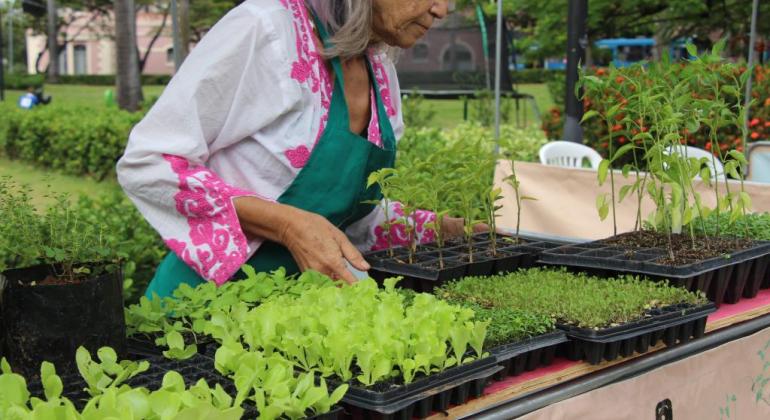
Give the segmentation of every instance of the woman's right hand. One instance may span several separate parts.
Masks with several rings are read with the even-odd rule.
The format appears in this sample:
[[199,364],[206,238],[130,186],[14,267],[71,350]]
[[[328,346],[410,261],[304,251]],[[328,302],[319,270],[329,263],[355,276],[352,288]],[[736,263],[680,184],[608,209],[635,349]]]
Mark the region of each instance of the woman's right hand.
[[265,238],[284,245],[290,252],[297,263],[301,271],[314,270],[322,273],[334,279],[343,280],[350,284],[355,283],[357,279],[346,266],[346,260],[355,268],[366,272],[370,267],[361,254],[349,240],[346,235],[322,216],[291,206],[267,201],[254,197],[239,197],[233,200],[243,229],[249,235]]
[[280,237],[280,243],[287,247],[302,271],[310,269],[321,272],[335,279],[343,280],[350,284],[356,283],[357,279],[346,266],[345,261],[349,262],[354,268],[366,272],[370,267],[359,251],[349,240],[346,235],[321,215],[294,208],[292,209],[296,214],[286,225]]

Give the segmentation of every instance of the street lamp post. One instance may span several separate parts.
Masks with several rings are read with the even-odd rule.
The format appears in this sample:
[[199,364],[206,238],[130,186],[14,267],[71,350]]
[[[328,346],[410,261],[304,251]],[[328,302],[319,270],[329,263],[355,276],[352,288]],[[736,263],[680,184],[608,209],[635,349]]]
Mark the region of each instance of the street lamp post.
[[582,143],[582,130],[580,123],[583,113],[582,101],[576,96],[575,89],[578,79],[578,72],[579,64],[585,60],[585,48],[587,44],[586,27],[588,0],[569,0],[568,12],[567,43],[567,54],[565,111],[564,140]]

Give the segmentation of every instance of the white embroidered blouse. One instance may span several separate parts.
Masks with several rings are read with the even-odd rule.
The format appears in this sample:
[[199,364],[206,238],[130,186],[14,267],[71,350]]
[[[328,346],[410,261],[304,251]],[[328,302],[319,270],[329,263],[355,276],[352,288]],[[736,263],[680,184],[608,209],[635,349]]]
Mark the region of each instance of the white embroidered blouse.
[[[150,111],[132,130],[125,153],[117,165],[118,180],[127,194],[173,252],[205,279],[221,284],[227,281],[260,246],[262,239],[246,237],[241,229],[232,201],[234,197],[250,195],[274,201],[287,189],[307,161],[326,124],[331,100],[333,75],[328,74],[314,39],[310,17],[302,0],[248,0],[231,11],[215,25],[192,51]],[[403,133],[399,86],[393,64],[385,55],[372,51],[369,56],[384,105],[397,138]],[[368,215],[348,228],[345,233],[361,251],[383,248],[388,241],[380,225],[384,220],[384,210],[379,206]],[[432,232],[421,225],[435,218],[431,212],[418,212],[413,215],[421,241],[432,240]],[[372,117],[368,131],[369,142],[381,144],[376,108],[372,99]],[[407,241],[403,228],[397,225],[390,230],[391,240],[397,244]],[[403,216],[400,204],[392,202],[390,215]]]

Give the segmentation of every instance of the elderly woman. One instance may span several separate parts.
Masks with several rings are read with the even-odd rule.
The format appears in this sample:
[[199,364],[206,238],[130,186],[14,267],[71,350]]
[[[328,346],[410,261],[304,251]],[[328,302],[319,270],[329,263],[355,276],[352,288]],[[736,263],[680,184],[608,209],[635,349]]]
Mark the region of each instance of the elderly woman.
[[[220,20],[196,46],[146,117],[132,130],[126,151],[117,166],[119,180],[125,191],[172,251],[161,263],[145,294],[167,296],[183,282],[194,286],[207,280],[220,284],[237,277],[243,263],[263,272],[283,266],[290,273],[310,268],[349,282],[356,280],[349,266],[364,271],[369,268],[360,252],[375,248],[385,235],[398,232],[382,232],[383,208],[366,203],[382,199],[379,189],[366,187],[369,173],[394,164],[396,142],[403,130],[398,81],[387,51],[392,47],[409,48],[435,23],[447,14],[447,0],[247,0]],[[432,233],[421,226],[435,217],[424,211],[412,215],[419,223],[420,239],[429,239]],[[442,221],[450,231],[462,229],[457,220]],[[399,214],[401,206],[393,202],[391,214]]]

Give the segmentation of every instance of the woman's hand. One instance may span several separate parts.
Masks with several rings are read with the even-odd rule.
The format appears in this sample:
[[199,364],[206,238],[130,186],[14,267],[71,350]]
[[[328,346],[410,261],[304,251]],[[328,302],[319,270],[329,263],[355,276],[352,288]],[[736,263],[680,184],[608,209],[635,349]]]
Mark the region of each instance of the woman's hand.
[[294,208],[296,213],[290,222],[286,223],[278,241],[287,247],[302,271],[310,269],[321,272],[335,279],[343,280],[350,284],[357,283],[357,279],[348,269],[344,261],[347,261],[355,268],[362,271],[367,271],[370,267],[361,254],[352,244],[345,234],[323,217],[317,214]]
[[[445,238],[459,237],[464,235],[464,219],[446,216],[444,216],[441,223],[442,231]],[[477,233],[489,231],[489,226],[485,224],[481,223],[473,226],[473,231]]]
[[334,278],[351,284],[357,282],[356,278],[345,265],[346,260],[355,268],[362,271],[367,271],[370,267],[361,254],[348,239],[345,234],[320,215],[291,206],[272,202],[248,196],[234,198],[233,202],[244,232],[250,236],[264,238],[284,245],[290,252],[301,270],[315,270]]

